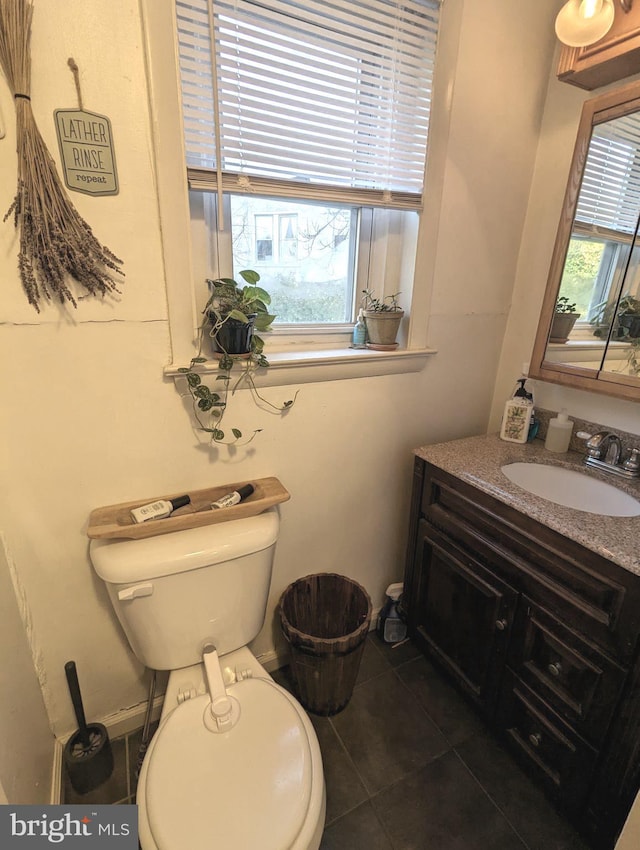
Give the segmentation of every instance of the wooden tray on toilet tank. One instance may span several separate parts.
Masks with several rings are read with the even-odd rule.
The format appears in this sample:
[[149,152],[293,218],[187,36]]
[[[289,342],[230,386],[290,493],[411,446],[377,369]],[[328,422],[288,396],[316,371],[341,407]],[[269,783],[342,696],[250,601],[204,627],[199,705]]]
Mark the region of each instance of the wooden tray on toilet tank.
[[[169,517],[138,524],[133,521],[130,514],[131,509],[163,499],[168,500],[185,495],[185,491],[139,499],[134,501],[94,509],[90,514],[87,532],[87,537],[97,539],[120,538],[138,539],[247,517],[259,514],[271,506],[290,500],[290,494],[276,477],[247,480],[194,491],[186,491],[191,500],[190,504],[178,509]],[[247,484],[253,484],[254,491],[247,499],[234,506],[217,510],[208,509],[211,503]]]

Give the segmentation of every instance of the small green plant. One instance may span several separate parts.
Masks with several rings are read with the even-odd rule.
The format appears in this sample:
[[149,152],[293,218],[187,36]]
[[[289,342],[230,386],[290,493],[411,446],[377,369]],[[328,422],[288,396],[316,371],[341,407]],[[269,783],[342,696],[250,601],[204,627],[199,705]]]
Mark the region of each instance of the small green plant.
[[397,299],[401,293],[400,292],[387,296],[382,300],[375,297],[370,290],[362,290],[362,306],[365,311],[378,312],[397,312],[402,309],[399,304]]
[[[178,370],[185,377],[193,408],[193,414],[199,430],[209,435],[212,443],[234,444],[243,439],[242,431],[234,427],[224,431],[222,425],[229,401],[238,389],[245,385],[250,391],[254,402],[260,407],[281,415],[293,406],[297,395],[280,405],[274,405],[259,393],[254,383],[257,369],[270,367],[264,352],[264,339],[255,333],[251,336],[250,349],[245,355],[237,356],[221,350],[217,364],[218,372],[215,378],[217,390],[213,392],[203,381],[203,370],[198,371],[209,359],[201,354],[205,334],[215,339],[224,325],[231,320],[246,324],[253,320],[256,329],[267,333],[276,316],[269,313],[270,295],[262,288],[257,286],[261,276],[256,272],[248,269],[239,273],[247,285],[242,287],[234,279],[226,278],[206,281],[211,293],[203,311],[205,318],[199,330],[197,355],[191,359],[189,367],[183,367]],[[244,443],[250,442],[261,429],[255,429]],[[237,364],[239,368],[236,380],[232,381],[232,371]]]
[[577,307],[576,303],[570,302],[568,297],[564,296],[560,296],[557,300],[555,308],[555,312],[563,314],[572,314],[577,312]]
[[[268,312],[271,298],[268,292],[257,285],[261,276],[253,270],[243,270],[239,274],[245,282],[245,286],[230,278],[206,279],[210,294],[203,312],[209,322],[208,335],[215,339],[224,325],[231,320],[247,324],[252,320],[255,330],[262,332],[268,331],[276,317]],[[251,353],[260,356],[265,344],[260,336],[252,335]]]

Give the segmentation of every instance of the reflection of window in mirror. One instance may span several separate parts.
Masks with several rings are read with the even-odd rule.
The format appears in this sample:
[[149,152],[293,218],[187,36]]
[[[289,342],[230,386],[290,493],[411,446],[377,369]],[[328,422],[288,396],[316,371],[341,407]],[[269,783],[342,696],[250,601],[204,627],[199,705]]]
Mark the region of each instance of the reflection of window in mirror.
[[594,126],[588,153],[570,241],[558,295],[567,297],[580,315],[570,335],[570,340],[602,340],[603,351],[615,314],[623,283],[638,266],[638,251],[630,252],[640,211],[640,116],[632,114]]
[[640,401],[640,240],[637,235],[640,212],[640,82],[635,82],[585,101],[582,113],[531,361],[531,377]]

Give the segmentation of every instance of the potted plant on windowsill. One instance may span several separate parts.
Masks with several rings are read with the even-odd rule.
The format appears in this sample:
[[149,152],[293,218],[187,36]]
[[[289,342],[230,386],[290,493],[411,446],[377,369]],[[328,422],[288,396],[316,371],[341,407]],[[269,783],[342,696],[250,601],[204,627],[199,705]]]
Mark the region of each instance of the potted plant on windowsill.
[[363,290],[363,313],[367,329],[367,347],[378,350],[394,350],[398,345],[396,338],[404,312],[400,307],[397,300],[400,294],[399,292],[381,299],[376,298],[369,290]]
[[206,279],[210,294],[204,310],[208,324],[207,332],[212,342],[213,352],[216,356],[226,355],[247,357],[253,354],[262,355],[263,341],[254,335],[255,331],[263,332],[269,330],[276,317],[268,312],[271,301],[269,293],[257,285],[261,276],[253,270],[243,270],[239,274],[247,285],[242,286],[232,278]]
[[568,297],[564,296],[560,296],[557,300],[550,333],[549,341],[553,343],[566,343],[572,331],[576,321],[581,314],[576,311],[576,304],[569,301]]
[[[200,329],[198,354],[191,360],[189,367],[180,368],[179,372],[184,375],[193,405],[193,413],[199,430],[209,435],[213,443],[235,443],[244,436],[236,427],[230,429],[232,439],[227,439],[227,433],[221,428],[230,397],[243,385],[249,389],[255,403],[261,408],[280,414],[285,412],[294,404],[296,396],[280,405],[273,405],[258,392],[254,378],[257,369],[270,367],[264,352],[264,340],[255,331],[268,332],[275,316],[268,311],[271,299],[267,291],[257,285],[261,276],[253,270],[243,270],[239,274],[245,282],[245,286],[230,278],[206,280],[210,293],[203,312],[205,319]],[[215,378],[219,391],[212,391],[203,381],[203,375],[197,369],[209,359],[202,354],[204,336],[210,337],[213,356],[218,362],[218,373]],[[236,381],[232,385],[232,370],[236,364],[240,367]],[[250,442],[260,429],[256,429],[245,442]]]

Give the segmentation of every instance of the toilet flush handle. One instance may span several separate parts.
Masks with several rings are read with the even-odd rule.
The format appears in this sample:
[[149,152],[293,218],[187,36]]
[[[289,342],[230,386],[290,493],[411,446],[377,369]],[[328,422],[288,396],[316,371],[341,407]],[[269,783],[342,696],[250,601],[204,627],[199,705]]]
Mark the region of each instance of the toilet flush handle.
[[123,590],[118,591],[118,599],[121,601],[128,601],[137,598],[149,596],[153,594],[153,583],[148,582],[141,584],[131,586]]

